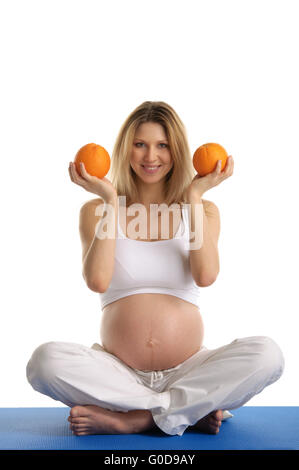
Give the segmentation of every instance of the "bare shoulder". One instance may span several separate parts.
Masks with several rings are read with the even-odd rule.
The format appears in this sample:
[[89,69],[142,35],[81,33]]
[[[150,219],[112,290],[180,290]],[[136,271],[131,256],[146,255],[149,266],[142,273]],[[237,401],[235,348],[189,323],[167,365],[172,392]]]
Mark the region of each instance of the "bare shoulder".
[[208,200],[202,199],[203,205],[205,212],[211,215],[218,215],[219,217],[219,210],[217,206],[214,202]]
[[92,205],[103,204],[104,202],[105,201],[101,198],[99,197],[97,198],[96,198],[89,200],[84,203],[82,207],[87,206],[85,205],[89,206]]
[[217,206],[214,202],[202,199],[203,203],[204,209],[205,214],[209,221],[209,227],[211,235],[214,239],[217,245],[219,239],[220,233],[220,224],[221,226],[220,215],[219,210]]
[[99,222],[101,215],[97,213],[97,207],[104,203],[104,200],[100,198],[96,198],[91,200],[87,201],[81,206],[79,218],[79,231],[83,249],[82,254],[82,258],[84,261],[84,258],[94,237],[96,224]]
[[99,197],[100,198],[95,198],[87,201],[82,204],[80,211],[83,212],[90,211],[88,210],[93,209],[96,207],[101,204],[104,204],[104,200],[103,199]]
[[213,210],[213,209],[217,211],[218,209],[218,208],[215,203],[216,202],[210,201],[209,201],[206,199],[202,199],[203,204],[204,208],[209,208]]
[[101,198],[94,198],[83,203],[83,204],[80,209],[79,220],[79,225],[80,231],[84,231],[86,227],[93,226],[97,223],[102,215],[103,215],[101,211],[96,208],[100,207],[103,203],[104,205],[104,200]]

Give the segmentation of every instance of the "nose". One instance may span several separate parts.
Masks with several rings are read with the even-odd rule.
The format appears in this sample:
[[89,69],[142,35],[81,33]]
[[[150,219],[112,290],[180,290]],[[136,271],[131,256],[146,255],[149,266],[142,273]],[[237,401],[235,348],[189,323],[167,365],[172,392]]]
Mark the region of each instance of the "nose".
[[145,151],[145,163],[155,163],[157,160],[159,158],[157,149],[156,149],[153,147],[149,147],[148,150]]

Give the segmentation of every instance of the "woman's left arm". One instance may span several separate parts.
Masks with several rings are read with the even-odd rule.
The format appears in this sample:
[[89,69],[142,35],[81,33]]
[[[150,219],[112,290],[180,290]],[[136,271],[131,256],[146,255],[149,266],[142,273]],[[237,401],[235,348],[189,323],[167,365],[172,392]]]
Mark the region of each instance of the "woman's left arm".
[[[211,285],[217,278],[219,271],[219,265],[218,242],[220,231],[220,215],[217,207],[212,201],[203,201],[202,195],[209,189],[219,184],[233,174],[233,170],[234,164],[232,156],[229,156],[225,169],[221,172],[221,160],[216,166],[215,170],[211,173],[203,177],[196,175],[189,186],[187,193],[187,201],[190,205],[191,211],[191,231],[195,236],[195,242],[192,243],[192,234],[190,234],[190,266],[192,275],[194,280],[198,286],[203,287]],[[200,236],[197,231],[197,226],[195,222],[198,221],[199,214],[199,227],[201,231]],[[199,248],[197,250],[198,236],[200,240]]]
[[219,271],[219,264],[218,241],[220,233],[220,216],[218,208],[213,202],[191,197],[186,201],[190,204],[191,214],[191,231],[195,234],[195,204],[202,204],[202,209],[199,214],[202,214],[201,221],[202,225],[201,230],[201,245],[199,249],[192,248],[192,235],[190,239],[190,245],[189,256],[191,272],[193,278],[198,286],[203,287],[211,285],[217,278]]

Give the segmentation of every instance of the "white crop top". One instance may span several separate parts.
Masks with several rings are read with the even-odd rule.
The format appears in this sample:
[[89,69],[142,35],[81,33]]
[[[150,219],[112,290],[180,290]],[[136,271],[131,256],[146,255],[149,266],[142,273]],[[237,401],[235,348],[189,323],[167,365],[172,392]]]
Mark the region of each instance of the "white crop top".
[[114,271],[109,287],[104,293],[100,293],[101,306],[103,308],[110,303],[124,297],[135,294],[148,293],[160,293],[175,296],[187,301],[199,307],[199,289],[192,276],[189,261],[189,216],[187,207],[183,203],[182,208],[183,217],[174,238],[168,240],[148,241],[133,240],[125,236],[120,226],[118,209],[117,227]]

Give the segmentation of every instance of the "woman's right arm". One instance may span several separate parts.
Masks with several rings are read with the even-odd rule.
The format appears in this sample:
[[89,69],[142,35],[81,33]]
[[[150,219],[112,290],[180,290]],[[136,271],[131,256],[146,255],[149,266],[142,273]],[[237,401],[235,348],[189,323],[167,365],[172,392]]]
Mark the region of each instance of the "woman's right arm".
[[[83,205],[80,211],[80,219],[79,226],[82,245],[82,256],[83,268],[82,273],[87,285],[92,291],[102,293],[108,288],[113,275],[116,240],[117,214],[118,209],[117,204],[117,198],[106,202],[114,209],[107,211],[104,219],[106,204],[104,201],[97,202],[89,201]],[[114,231],[113,238],[100,238],[99,235],[103,230],[103,225],[107,224],[115,227]],[[98,204],[102,204],[101,210],[102,216],[95,215]]]
[[[101,199],[92,200],[87,202],[81,207],[79,221],[79,228],[82,245],[82,258],[83,266],[82,273],[87,285],[92,291],[102,293],[108,288],[112,278],[114,269],[114,260],[116,241],[118,207],[117,200],[117,193],[109,180],[105,177],[101,179],[92,176],[87,173],[84,168],[81,168],[81,175],[77,174],[74,163],[70,162],[69,171],[71,180],[88,191],[97,194]],[[100,216],[97,212],[97,207],[101,205],[100,210]],[[110,232],[105,236],[106,231]],[[106,226],[104,231],[102,226]],[[111,232],[111,227],[114,228]]]

